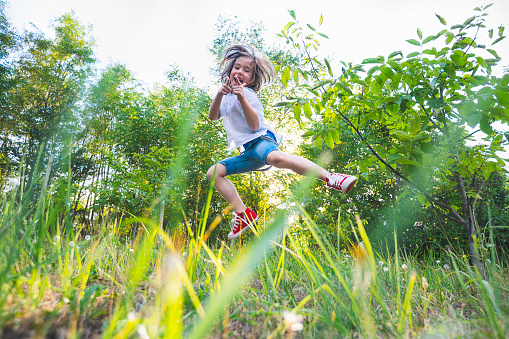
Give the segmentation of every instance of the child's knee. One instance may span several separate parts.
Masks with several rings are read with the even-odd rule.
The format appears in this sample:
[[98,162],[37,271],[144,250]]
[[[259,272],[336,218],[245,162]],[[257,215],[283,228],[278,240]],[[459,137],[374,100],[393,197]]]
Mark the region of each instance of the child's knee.
[[269,153],[267,157],[267,163],[270,165],[280,168],[285,166],[286,164],[285,154],[281,152],[274,152],[276,151]]
[[207,174],[206,174],[209,181],[212,181],[214,177],[214,172],[216,177],[219,176],[224,176],[226,171],[226,169],[224,165],[220,164],[215,164],[208,169]]

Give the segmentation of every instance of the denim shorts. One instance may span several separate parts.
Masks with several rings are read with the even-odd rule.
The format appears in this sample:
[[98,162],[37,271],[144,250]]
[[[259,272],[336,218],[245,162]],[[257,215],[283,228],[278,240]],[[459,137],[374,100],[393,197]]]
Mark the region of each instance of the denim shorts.
[[258,170],[266,165],[266,159],[269,153],[276,150],[280,150],[274,136],[270,131],[265,135],[257,138],[245,144],[244,145],[244,150],[240,155],[234,156],[220,161],[218,162],[226,167],[226,175],[238,174]]

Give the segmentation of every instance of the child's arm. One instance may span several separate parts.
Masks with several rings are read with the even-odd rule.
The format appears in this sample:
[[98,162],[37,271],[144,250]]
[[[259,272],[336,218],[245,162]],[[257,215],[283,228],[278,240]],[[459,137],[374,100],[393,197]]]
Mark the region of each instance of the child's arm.
[[220,109],[221,103],[223,96],[229,94],[231,90],[229,86],[230,82],[229,78],[227,78],[226,82],[220,89],[213,100],[209,109],[209,119],[213,121],[218,120],[220,115]]
[[251,130],[255,131],[259,129],[259,117],[257,112],[253,108],[247,99],[244,94],[244,87],[247,85],[244,83],[240,84],[240,82],[237,77],[236,80],[233,84],[232,89],[232,93],[236,95],[240,103],[248,126]]

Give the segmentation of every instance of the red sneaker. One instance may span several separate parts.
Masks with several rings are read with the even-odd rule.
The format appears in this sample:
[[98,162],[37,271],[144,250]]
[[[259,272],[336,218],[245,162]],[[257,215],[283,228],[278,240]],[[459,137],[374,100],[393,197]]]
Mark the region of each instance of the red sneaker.
[[228,239],[233,239],[239,236],[258,221],[259,217],[251,210],[248,208],[243,212],[238,214],[232,211],[232,218],[231,222],[232,230],[228,235]]
[[349,175],[337,173],[329,173],[326,178],[326,186],[338,190],[346,194],[353,188],[357,180],[357,177]]

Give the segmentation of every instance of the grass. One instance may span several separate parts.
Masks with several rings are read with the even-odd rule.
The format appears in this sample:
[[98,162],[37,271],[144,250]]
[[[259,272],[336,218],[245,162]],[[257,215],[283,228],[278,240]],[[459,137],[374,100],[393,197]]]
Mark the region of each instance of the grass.
[[[195,233],[189,228],[188,235],[168,235],[154,222],[148,219],[112,220],[102,225],[102,232],[88,237],[78,228],[70,232],[65,227],[65,217],[58,217],[61,206],[55,206],[51,192],[43,192],[38,204],[32,209],[15,202],[23,200],[13,196],[3,196],[0,229],[0,324],[3,338],[30,336],[41,337],[66,336],[70,338],[141,338],[266,337],[270,338],[317,337],[485,337],[504,338],[508,336],[508,289],[506,260],[493,247],[486,265],[486,280],[467,262],[453,252],[431,253],[427,259],[413,258],[397,247],[393,252],[375,253],[359,218],[350,222],[358,241],[347,251],[338,251],[332,244],[332,235],[324,234],[295,199],[296,212],[302,215],[306,229],[313,239],[313,245],[295,237],[288,228],[284,211],[280,211],[265,229],[228,244],[215,240],[213,232],[221,218],[217,217],[211,225],[203,224]],[[128,241],[117,232],[135,223],[141,225],[135,239]],[[303,182],[300,190],[304,192],[307,182]]]

